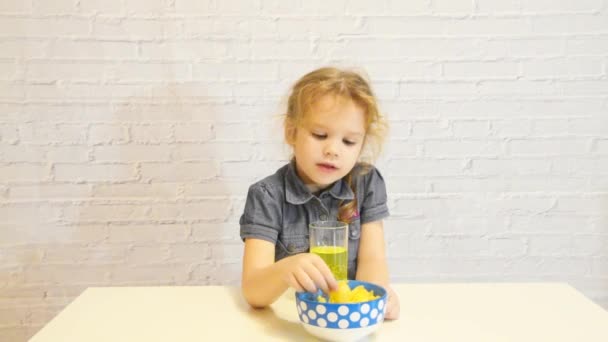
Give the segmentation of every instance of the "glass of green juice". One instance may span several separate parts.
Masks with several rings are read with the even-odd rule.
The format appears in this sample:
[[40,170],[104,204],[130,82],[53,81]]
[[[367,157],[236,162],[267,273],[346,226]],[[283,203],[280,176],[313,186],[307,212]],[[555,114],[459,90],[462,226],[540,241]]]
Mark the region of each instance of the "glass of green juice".
[[320,256],[330,268],[336,280],[347,280],[348,254],[348,224],[340,221],[318,221],[309,224],[310,244],[310,252]]

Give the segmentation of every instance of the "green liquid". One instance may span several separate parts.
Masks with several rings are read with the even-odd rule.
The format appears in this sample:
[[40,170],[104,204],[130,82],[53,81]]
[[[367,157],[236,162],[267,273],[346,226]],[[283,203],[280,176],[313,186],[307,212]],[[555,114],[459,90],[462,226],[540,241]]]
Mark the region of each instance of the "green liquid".
[[347,250],[345,247],[335,246],[318,246],[311,249],[311,253],[318,255],[323,259],[330,269],[337,281],[338,280],[346,280],[347,278],[348,259]]

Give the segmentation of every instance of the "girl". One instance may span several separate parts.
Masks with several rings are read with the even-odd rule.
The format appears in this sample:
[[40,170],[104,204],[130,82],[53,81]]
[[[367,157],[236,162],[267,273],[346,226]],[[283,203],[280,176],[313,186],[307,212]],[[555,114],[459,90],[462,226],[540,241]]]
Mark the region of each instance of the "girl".
[[337,283],[327,265],[319,256],[309,253],[308,226],[311,222],[322,220],[338,220],[349,223],[348,278],[372,282],[383,286],[388,290],[389,298],[385,319],[396,319],[399,315],[399,301],[389,285],[382,220],[389,215],[385,184],[378,170],[365,161],[373,161],[378,154],[384,135],[386,124],[378,110],[376,100],[367,81],[357,73],[333,68],[322,68],[306,74],[295,84],[289,97],[284,124],[285,141],[293,148],[294,158],[274,174],[250,186],[244,211],[240,219],[240,236],[245,241],[242,280],[242,291],[247,302],[254,307],[264,307],[272,303],[290,286],[297,291],[316,291],[319,287],[325,292],[337,289]]

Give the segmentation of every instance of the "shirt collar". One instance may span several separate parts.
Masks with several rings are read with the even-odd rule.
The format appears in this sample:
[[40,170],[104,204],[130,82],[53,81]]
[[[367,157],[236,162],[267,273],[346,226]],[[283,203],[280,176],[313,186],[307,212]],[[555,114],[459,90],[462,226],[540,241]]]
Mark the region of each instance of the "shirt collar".
[[[295,159],[292,159],[288,166],[287,171],[285,174],[286,198],[287,202],[296,205],[303,204],[311,200],[314,196],[308,189],[297,174],[296,170]],[[353,192],[344,179],[340,179],[328,188],[321,192],[320,197],[325,193],[329,193],[333,197],[340,200],[351,200],[355,197]]]

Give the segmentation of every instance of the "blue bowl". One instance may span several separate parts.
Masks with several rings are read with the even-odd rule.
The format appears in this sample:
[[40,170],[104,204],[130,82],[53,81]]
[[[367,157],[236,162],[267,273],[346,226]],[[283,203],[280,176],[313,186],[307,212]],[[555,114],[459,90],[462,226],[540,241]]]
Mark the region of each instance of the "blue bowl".
[[375,292],[373,293],[380,298],[368,301],[355,303],[325,303],[317,301],[320,293],[296,292],[296,304],[300,321],[308,332],[320,338],[331,341],[351,341],[359,339],[376,331],[384,320],[387,300],[387,291],[382,287],[368,282],[349,280],[348,285],[352,289],[362,284],[366,290]]

